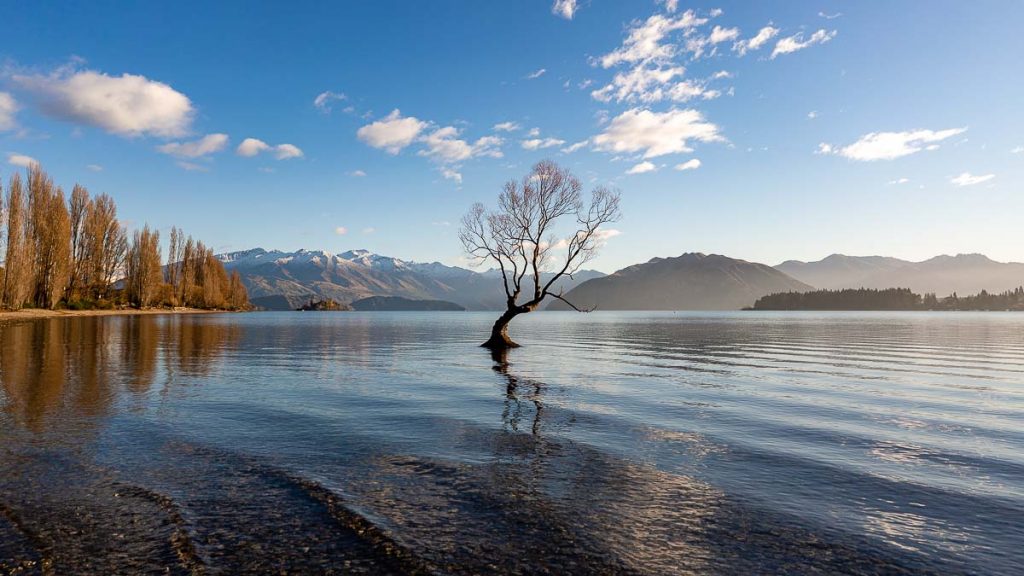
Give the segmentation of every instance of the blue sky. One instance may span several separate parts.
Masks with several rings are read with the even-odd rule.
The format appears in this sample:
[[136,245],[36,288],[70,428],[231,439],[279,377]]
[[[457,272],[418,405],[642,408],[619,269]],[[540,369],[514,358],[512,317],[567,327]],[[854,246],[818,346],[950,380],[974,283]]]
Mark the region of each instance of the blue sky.
[[302,4],[210,3],[5,3],[0,60],[0,173],[5,176],[34,158],[68,189],[75,181],[116,198],[122,218],[132,225],[180,226],[221,251],[250,248],[366,249],[407,259],[461,263],[456,223],[472,202],[492,203],[505,180],[525,175],[532,163],[548,157],[573,170],[587,186],[608,185],[621,189],[624,216],[593,267],[608,271],[651,258],[701,250],[773,264],[786,259],[818,259],[834,252],[922,259],[941,253],[981,252],[1000,260],[1024,260],[1024,77],[1022,73],[1024,2],[817,1],[700,3],[608,0],[537,2],[370,2]]

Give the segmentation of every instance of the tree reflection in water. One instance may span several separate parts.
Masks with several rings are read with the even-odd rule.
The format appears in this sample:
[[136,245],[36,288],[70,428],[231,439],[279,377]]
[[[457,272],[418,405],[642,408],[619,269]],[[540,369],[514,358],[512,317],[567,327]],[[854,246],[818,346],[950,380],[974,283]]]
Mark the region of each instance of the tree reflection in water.
[[201,375],[216,369],[218,357],[229,344],[239,338],[238,328],[227,323],[214,322],[202,323],[192,318],[144,316],[124,317],[88,317],[31,321],[3,326],[0,331],[0,405],[10,422],[34,433],[88,428],[100,424],[120,395],[143,398],[160,378],[164,383],[163,393],[176,382],[176,374]]
[[520,387],[529,387],[524,396],[534,405],[534,414],[530,432],[535,436],[539,436],[541,420],[544,407],[541,401],[543,383],[536,380],[522,378],[512,373],[509,369],[511,365],[508,359],[509,349],[498,349],[490,351],[494,365],[492,369],[503,377],[506,381],[506,392],[502,417],[506,429],[512,432],[519,432],[519,424],[522,419],[522,403],[519,396]]

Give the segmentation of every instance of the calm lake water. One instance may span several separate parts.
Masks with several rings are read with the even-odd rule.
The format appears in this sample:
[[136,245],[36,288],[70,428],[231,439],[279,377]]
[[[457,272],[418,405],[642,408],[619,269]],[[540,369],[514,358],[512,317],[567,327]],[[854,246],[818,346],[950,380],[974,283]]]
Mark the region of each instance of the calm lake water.
[[276,313],[46,320],[0,325],[0,570],[65,574],[158,573],[613,573],[617,574],[856,573],[1019,574],[1024,560],[1024,314],[982,313],[538,313],[515,320],[511,333],[524,347],[497,359],[476,345],[485,338],[493,313]]

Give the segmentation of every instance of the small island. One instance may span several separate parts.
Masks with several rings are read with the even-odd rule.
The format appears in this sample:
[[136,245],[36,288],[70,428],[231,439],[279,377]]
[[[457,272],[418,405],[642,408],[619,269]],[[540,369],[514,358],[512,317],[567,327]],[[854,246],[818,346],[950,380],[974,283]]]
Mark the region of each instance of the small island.
[[296,309],[296,311],[352,311],[351,307],[347,305],[339,303],[332,299],[314,300],[312,297],[309,302]]
[[456,303],[439,300],[417,300],[393,296],[373,296],[352,302],[351,307],[357,311],[466,311],[464,307]]

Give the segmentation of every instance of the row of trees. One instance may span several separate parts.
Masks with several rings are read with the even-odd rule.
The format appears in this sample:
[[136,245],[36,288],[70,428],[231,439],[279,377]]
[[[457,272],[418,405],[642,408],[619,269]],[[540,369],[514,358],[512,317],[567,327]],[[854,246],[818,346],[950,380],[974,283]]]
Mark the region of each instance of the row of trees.
[[796,292],[776,293],[758,299],[752,308],[756,310],[956,310],[1024,310],[1024,287],[998,294],[991,294],[983,290],[979,294],[965,297],[955,294],[941,299],[931,292],[922,296],[906,288],[819,290],[804,293]]
[[0,241],[4,241],[3,264],[0,268],[0,307],[14,310],[26,307],[53,309],[59,307],[109,307],[124,303],[137,307],[164,306],[187,306],[200,308],[241,309],[248,307],[247,293],[236,272],[230,278],[211,250],[176,228],[172,229],[167,265],[162,262],[159,233],[146,226],[129,236],[126,227],[118,220],[116,205],[110,196],[103,194],[92,197],[84,187],[76,184],[69,198],[38,165],[33,165],[23,180],[20,174],[12,175],[5,195],[0,193]]

